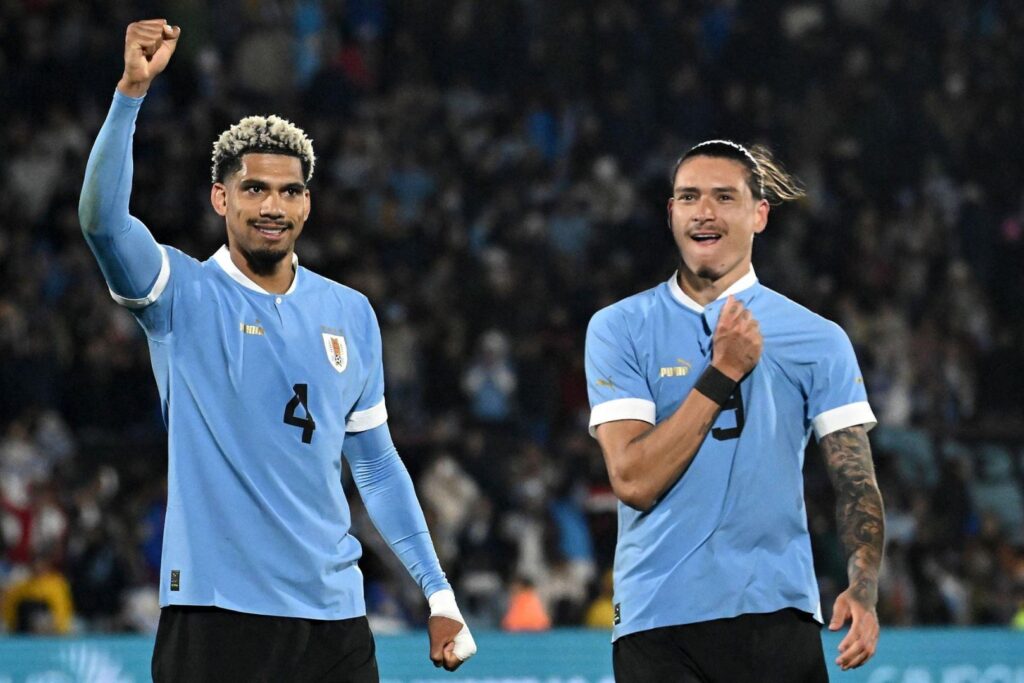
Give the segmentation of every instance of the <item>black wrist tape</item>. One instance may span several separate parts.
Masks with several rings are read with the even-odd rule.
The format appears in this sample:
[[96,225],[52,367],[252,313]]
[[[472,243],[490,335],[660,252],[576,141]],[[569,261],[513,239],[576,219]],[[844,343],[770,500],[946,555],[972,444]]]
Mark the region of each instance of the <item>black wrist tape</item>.
[[735,390],[737,383],[716,368],[709,365],[698,379],[693,388],[713,401],[720,406],[728,400]]

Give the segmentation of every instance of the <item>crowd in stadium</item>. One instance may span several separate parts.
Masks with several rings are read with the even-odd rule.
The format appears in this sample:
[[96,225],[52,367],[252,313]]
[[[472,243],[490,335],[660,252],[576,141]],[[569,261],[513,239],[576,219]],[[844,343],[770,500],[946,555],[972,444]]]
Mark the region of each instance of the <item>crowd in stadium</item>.
[[[808,0],[668,2],[507,0],[431,2],[238,0],[214,3],[178,0],[159,4],[183,31],[175,61],[149,94],[136,133],[132,209],[162,241],[203,260],[222,243],[225,228],[208,204],[210,146],[218,133],[246,113],[279,113],[310,132],[318,155],[311,218],[297,249],[301,263],[367,294],[383,330],[389,424],[422,501],[440,558],[474,629],[611,624],[610,570],[616,530],[615,505],[598,446],[586,433],[589,409],[582,365],[584,332],[590,316],[604,305],[668,279],[677,257],[664,216],[671,163],[690,145],[713,136],[769,144],[810,190],[808,200],[776,211],[754,246],[755,269],[762,282],[842,325],[854,342],[879,424],[871,438],[888,522],[878,610],[882,625],[1024,624],[1024,191],[1023,5],[999,0]],[[112,301],[78,227],[77,205],[85,161],[120,74],[124,26],[154,12],[154,3],[16,0],[0,4],[0,203],[6,220],[0,232],[0,603],[7,632],[153,631],[166,476],[166,436],[144,336],[132,317]],[[352,491],[356,534],[363,543],[368,608],[377,631],[422,624],[423,598],[361,512]],[[846,584],[829,483],[812,441],[806,462],[806,499],[824,608]]]

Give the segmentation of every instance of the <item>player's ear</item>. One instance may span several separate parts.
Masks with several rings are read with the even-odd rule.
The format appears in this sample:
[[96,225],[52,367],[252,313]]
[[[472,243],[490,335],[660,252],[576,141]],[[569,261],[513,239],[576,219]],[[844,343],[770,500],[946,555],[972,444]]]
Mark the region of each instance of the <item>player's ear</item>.
[[227,212],[227,204],[226,202],[227,190],[224,184],[219,182],[213,184],[211,187],[210,201],[216,213],[221,216],[225,216]]
[[304,201],[303,218],[303,222],[307,221],[311,211],[311,196],[310,192],[307,188],[304,192]]
[[757,234],[763,232],[767,224],[768,215],[770,210],[770,203],[765,199],[761,199],[756,207],[757,219],[755,226],[754,233]]
[[667,224],[671,233],[672,230],[672,209],[674,202],[674,197],[669,197],[667,203],[666,216]]

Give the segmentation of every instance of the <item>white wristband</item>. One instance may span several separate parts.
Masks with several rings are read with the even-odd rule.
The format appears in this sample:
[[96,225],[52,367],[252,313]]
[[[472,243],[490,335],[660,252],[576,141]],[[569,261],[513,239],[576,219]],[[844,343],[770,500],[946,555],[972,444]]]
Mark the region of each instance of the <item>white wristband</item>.
[[428,601],[431,617],[438,616],[448,618],[462,623],[463,627],[455,637],[453,641],[454,645],[453,653],[460,661],[464,661],[474,655],[477,651],[477,647],[473,638],[457,605],[453,591],[448,588],[435,592],[429,596]]

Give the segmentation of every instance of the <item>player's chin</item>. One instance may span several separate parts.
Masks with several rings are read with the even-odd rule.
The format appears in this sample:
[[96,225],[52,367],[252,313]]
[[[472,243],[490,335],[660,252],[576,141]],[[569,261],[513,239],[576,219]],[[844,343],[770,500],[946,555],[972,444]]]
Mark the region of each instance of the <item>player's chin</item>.
[[723,269],[713,266],[702,265],[697,267],[694,271],[699,278],[716,281],[724,275]]
[[706,280],[716,281],[724,275],[725,269],[720,263],[714,263],[698,258],[684,259],[684,263],[688,270],[698,277]]
[[274,245],[260,245],[247,249],[243,247],[241,251],[244,258],[252,271],[258,275],[268,275],[274,272],[280,262],[288,255],[288,246]]

